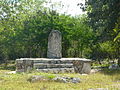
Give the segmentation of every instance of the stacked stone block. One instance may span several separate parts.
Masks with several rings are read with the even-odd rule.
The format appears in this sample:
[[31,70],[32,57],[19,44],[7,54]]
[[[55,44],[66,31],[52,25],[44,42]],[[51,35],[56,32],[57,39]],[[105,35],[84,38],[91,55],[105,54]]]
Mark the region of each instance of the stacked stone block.
[[40,58],[20,58],[22,59],[17,59],[16,62],[16,71],[19,72],[25,72],[30,71],[34,69],[41,72],[45,72],[56,73],[82,73],[80,74],[84,73],[88,74],[90,72],[91,68],[91,61],[87,59],[79,58],[66,58],[56,59]]

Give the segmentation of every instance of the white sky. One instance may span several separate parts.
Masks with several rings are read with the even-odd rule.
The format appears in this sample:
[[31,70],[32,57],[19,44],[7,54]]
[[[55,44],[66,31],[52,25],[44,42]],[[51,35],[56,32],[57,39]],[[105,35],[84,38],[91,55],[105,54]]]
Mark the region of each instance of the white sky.
[[[51,5],[54,4],[53,6],[53,10],[54,9],[58,11],[60,13],[65,13],[66,11],[66,14],[69,14],[73,16],[81,14],[83,14],[82,10],[79,8],[81,7],[76,5],[79,3],[83,3],[84,5],[85,1],[86,0],[46,0],[49,1],[50,3],[44,6],[51,7],[52,7]],[[51,1],[52,2],[50,2],[50,1]],[[60,3],[61,3],[61,4],[60,5]]]

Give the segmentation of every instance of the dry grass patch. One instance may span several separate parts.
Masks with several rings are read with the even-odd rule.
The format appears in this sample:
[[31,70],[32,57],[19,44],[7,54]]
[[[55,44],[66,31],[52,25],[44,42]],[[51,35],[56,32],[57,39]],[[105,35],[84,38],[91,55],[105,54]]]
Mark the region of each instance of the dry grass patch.
[[30,83],[30,82],[26,80],[33,75],[43,75],[47,77],[52,78],[56,76],[57,74],[42,73],[36,72],[29,73],[13,74],[8,74],[4,72],[8,72],[8,70],[0,70],[0,90],[87,90],[91,88],[108,88],[110,90],[119,90],[120,86],[120,71],[118,70],[114,71],[116,70],[111,71],[107,70],[104,70],[95,74],[87,75],[73,74],[60,74],[58,75],[64,76],[75,77],[79,77],[82,81],[82,82],[77,84],[71,83],[63,83],[53,82],[45,81],[47,82],[42,82]]

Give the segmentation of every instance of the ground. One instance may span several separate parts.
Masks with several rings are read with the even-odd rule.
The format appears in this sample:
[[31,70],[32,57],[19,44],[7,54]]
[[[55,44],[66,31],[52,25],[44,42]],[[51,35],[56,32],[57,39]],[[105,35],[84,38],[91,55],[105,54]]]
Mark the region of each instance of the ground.
[[7,68],[3,68],[3,67],[1,64],[0,71],[0,90],[96,90],[96,88],[105,88],[101,90],[120,90],[120,70],[112,70],[104,69],[101,71],[93,74],[87,75],[82,75],[74,73],[70,74],[58,74],[62,76],[79,77],[81,79],[81,83],[73,84],[75,83],[62,83],[49,81],[39,82],[40,81],[32,83],[28,81],[28,77],[29,78],[34,75],[44,75],[51,78],[55,76],[57,74],[44,73],[36,72],[34,71],[30,73],[22,73],[10,74],[6,72],[11,72],[9,71],[14,70],[14,66],[12,66],[12,65]]

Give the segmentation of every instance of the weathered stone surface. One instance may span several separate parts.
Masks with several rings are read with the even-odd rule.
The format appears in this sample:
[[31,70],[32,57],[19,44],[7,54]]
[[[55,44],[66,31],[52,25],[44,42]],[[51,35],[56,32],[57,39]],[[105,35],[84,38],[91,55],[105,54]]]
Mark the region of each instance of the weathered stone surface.
[[37,69],[37,71],[49,73],[56,73],[54,74],[61,73],[75,73],[74,70],[74,68],[50,68],[46,69]]
[[83,66],[81,72],[82,73],[84,73],[89,74],[91,70],[91,64],[88,62],[84,63],[83,62]]
[[60,76],[58,76],[52,79],[52,80],[57,82],[66,83],[80,83],[81,82],[80,78],[74,77],[67,77],[61,76],[63,77]]
[[77,73],[84,74],[89,74],[91,70],[91,60],[87,59],[79,58],[64,58],[56,59],[40,58],[20,58],[22,59],[17,59],[16,62],[16,71],[19,72],[25,72],[33,70],[31,69],[36,69],[37,71],[49,73],[75,73],[73,72]]
[[33,82],[44,81],[52,81],[64,83],[80,83],[81,81],[81,79],[77,77],[72,77],[60,76],[56,76],[52,78],[47,77],[42,75],[33,75],[35,76],[31,76],[28,80],[29,82]]
[[31,71],[33,68],[33,61],[31,60],[21,60],[17,59],[16,62],[16,72],[24,72]]
[[81,74],[86,73],[84,74],[89,74],[91,70],[91,62],[86,61],[76,60],[77,61],[73,61],[73,65],[76,73],[80,73]]
[[48,78],[41,75],[35,75],[31,77],[27,80],[31,82],[44,81],[48,81],[49,79]]
[[119,69],[119,65],[115,64],[113,64],[109,66],[109,69]]
[[81,81],[81,79],[76,77],[72,77],[74,78],[71,78],[71,82],[74,83],[80,83]]
[[51,64],[47,63],[49,64],[43,63],[35,63],[34,66],[34,68],[42,69],[51,68],[72,68],[73,66],[73,64]]
[[94,74],[101,71],[101,69],[91,69],[90,74]]
[[50,58],[61,58],[62,56],[61,52],[62,48],[61,43],[61,35],[60,31],[56,30],[52,30],[50,34],[49,33],[48,42],[48,46],[47,57]]

